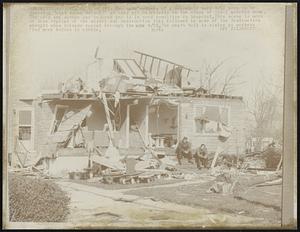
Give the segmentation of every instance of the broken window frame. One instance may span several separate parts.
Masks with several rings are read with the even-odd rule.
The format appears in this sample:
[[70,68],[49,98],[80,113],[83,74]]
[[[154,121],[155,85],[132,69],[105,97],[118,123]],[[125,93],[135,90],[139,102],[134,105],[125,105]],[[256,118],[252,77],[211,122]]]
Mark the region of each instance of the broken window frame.
[[[197,130],[198,127],[196,122],[202,119],[196,119],[196,117],[202,116],[204,113],[206,109],[206,107],[218,107],[219,115],[221,115],[222,109],[227,109],[227,124],[220,122],[227,126],[230,125],[230,120],[231,116],[230,111],[230,106],[216,105],[209,104],[205,104],[203,105],[194,105],[194,133],[198,135],[209,136],[218,136],[219,131],[219,127],[217,124],[217,130],[214,132],[206,132],[205,129],[205,124],[203,125],[203,129],[200,131]],[[200,115],[198,110],[196,110],[200,108],[202,109]]]
[[52,122],[50,127],[49,132],[50,135],[55,133],[56,132],[55,130],[55,126],[57,126],[56,131],[59,125],[57,125],[57,121],[58,121],[56,118],[57,114],[59,109],[63,109],[65,110],[62,117],[60,121],[61,122],[65,115],[67,110],[68,110],[69,106],[65,105],[57,105],[56,104],[55,109]]

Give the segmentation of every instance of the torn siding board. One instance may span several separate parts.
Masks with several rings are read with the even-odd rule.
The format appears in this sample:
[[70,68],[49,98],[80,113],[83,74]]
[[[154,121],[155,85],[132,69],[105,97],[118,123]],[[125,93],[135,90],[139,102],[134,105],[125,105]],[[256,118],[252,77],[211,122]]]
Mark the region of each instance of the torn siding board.
[[[39,102],[38,100],[35,100],[34,106],[35,110],[35,128],[34,126],[35,131],[34,136],[35,136],[34,143],[35,149],[39,152],[44,156],[47,156],[54,152],[56,146],[52,145],[49,139],[50,128],[52,124],[54,118],[55,108],[56,105],[61,105],[68,106],[69,109],[79,109],[79,111],[86,108],[91,104],[91,111],[95,114],[87,119],[87,126],[89,130],[100,129],[102,130],[105,123],[105,119],[101,113],[101,104],[94,102],[76,101],[72,102],[63,100],[59,100]],[[66,137],[69,132],[64,132],[62,131],[60,136],[61,137],[55,140],[61,140]],[[61,124],[67,129],[74,125],[65,124]],[[79,114],[71,120],[73,124],[75,118],[80,116],[82,114]],[[59,130],[63,130],[60,127]]]
[[72,109],[65,114],[57,130],[57,132],[64,132],[69,131],[74,128],[75,125],[81,125],[82,121],[86,118],[90,110],[91,106],[90,104],[89,106],[85,108],[80,110],[78,109]]
[[49,143],[61,143],[67,141],[73,133],[72,130],[78,128],[76,127],[80,126],[83,121],[87,116],[90,110],[91,106],[92,105],[90,105],[85,108],[80,110],[76,109],[71,109],[64,115],[62,120],[56,132],[50,135],[49,136]]
[[53,134],[49,135],[48,139],[48,143],[58,143],[65,142],[69,137],[70,139],[70,137],[72,133],[73,132],[69,130],[67,131],[60,131],[56,132]]

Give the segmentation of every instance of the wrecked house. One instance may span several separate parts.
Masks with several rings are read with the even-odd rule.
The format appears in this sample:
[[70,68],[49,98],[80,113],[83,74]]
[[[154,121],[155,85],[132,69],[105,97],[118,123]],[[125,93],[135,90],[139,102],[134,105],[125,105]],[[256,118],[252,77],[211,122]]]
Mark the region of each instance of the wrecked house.
[[[170,156],[174,155],[176,143],[187,135],[194,149],[204,143],[211,154],[218,150],[228,154],[237,154],[244,153],[246,144],[243,134],[245,107],[242,97],[209,94],[205,89],[186,87],[182,84],[194,70],[173,62],[143,53],[137,52],[139,59],[114,59],[113,64],[113,73],[108,77],[99,79],[99,86],[95,86],[89,90],[81,79],[72,80],[59,86],[59,90],[54,93],[45,93],[35,99],[21,100],[22,104],[26,104],[26,109],[21,108],[15,110],[14,119],[14,144],[12,154],[12,160],[26,166],[25,162],[42,162],[50,173],[55,174],[85,169],[90,167],[92,153],[104,154],[111,147],[117,148],[120,156],[137,155],[144,153],[145,147],[149,147],[162,156]],[[35,157],[29,159],[27,153]],[[114,166],[111,162],[108,166]]]

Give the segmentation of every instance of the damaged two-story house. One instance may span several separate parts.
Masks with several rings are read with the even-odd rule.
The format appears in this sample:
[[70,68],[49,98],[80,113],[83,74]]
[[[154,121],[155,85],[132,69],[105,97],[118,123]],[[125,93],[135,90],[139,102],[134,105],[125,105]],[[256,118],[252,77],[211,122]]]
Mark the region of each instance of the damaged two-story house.
[[[111,144],[119,150],[121,155],[142,153],[144,147],[151,147],[160,154],[167,155],[173,155],[177,142],[185,136],[189,138],[193,148],[206,144],[209,152],[214,153],[219,147],[224,153],[233,154],[243,154],[245,149],[244,126],[245,114],[245,107],[242,97],[210,94],[203,88],[187,88],[182,85],[182,80],[186,79],[193,70],[173,62],[143,53],[137,53],[141,56],[138,61],[134,59],[113,59],[113,73],[108,77],[99,77],[99,86],[86,87],[82,80],[73,80],[65,83],[54,93],[45,93],[34,99],[20,99],[20,104],[25,106],[15,110],[13,117],[14,125],[13,134],[10,138],[13,142],[12,159],[12,163],[17,163],[26,166],[26,162],[37,162],[42,159],[47,159],[49,171],[53,173],[59,170],[78,170],[87,167],[89,161],[88,157],[91,152],[104,152]],[[51,162],[56,164],[52,170]]]

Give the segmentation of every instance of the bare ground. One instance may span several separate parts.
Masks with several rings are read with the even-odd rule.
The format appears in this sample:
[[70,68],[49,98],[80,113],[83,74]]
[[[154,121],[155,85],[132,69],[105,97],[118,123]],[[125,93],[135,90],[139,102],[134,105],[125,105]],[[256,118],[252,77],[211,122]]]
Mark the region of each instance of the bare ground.
[[281,213],[280,208],[280,200],[281,186],[272,186],[272,191],[270,187],[261,187],[260,190],[269,188],[269,192],[273,192],[270,194],[262,194],[256,189],[254,189],[242,198],[229,195],[224,195],[216,193],[205,193],[212,183],[208,182],[209,183],[203,183],[174,187],[162,187],[150,189],[138,189],[130,191],[131,190],[124,192],[127,194],[146,197],[153,197],[157,199],[195,207],[200,207],[209,209],[215,212],[224,212],[236,215],[242,215],[260,218],[264,220],[266,224],[280,224]]
[[[251,226],[264,225],[264,220],[260,218],[240,215],[234,215],[230,213],[222,212],[214,212],[213,210],[202,207],[194,207],[178,203],[170,202],[151,197],[150,198],[131,195],[124,193],[125,190],[107,190],[100,188],[80,184],[66,181],[58,181],[57,183],[66,191],[68,192],[71,198],[70,210],[71,212],[69,216],[67,225],[71,228],[188,228],[192,228],[230,226],[240,227]],[[193,181],[186,181],[186,184],[191,183],[196,183]],[[183,186],[180,182],[177,186]],[[145,187],[144,189],[151,189]],[[169,185],[174,186],[174,184]]]
[[[207,193],[207,189],[211,186],[213,178],[209,176],[207,170],[196,170],[194,165],[184,165],[178,168],[186,172],[195,172],[201,175],[196,179],[191,180],[173,179],[169,180],[165,179],[159,179],[152,183],[127,185],[115,184],[111,185],[99,183],[90,183],[86,181],[69,181],[71,180],[58,181],[62,188],[70,193],[71,199],[71,213],[68,221],[75,227],[86,227],[99,228],[100,224],[103,228],[111,227],[120,228],[125,228],[134,224],[135,227],[145,226],[154,228],[160,226],[170,228],[182,228],[189,226],[198,228],[202,226],[211,226],[215,227],[224,226],[243,226],[247,225],[263,227],[280,226],[281,209],[281,185],[258,187],[253,186],[242,192],[237,195],[225,195],[214,193]],[[248,180],[252,181],[252,177],[246,175]]]

